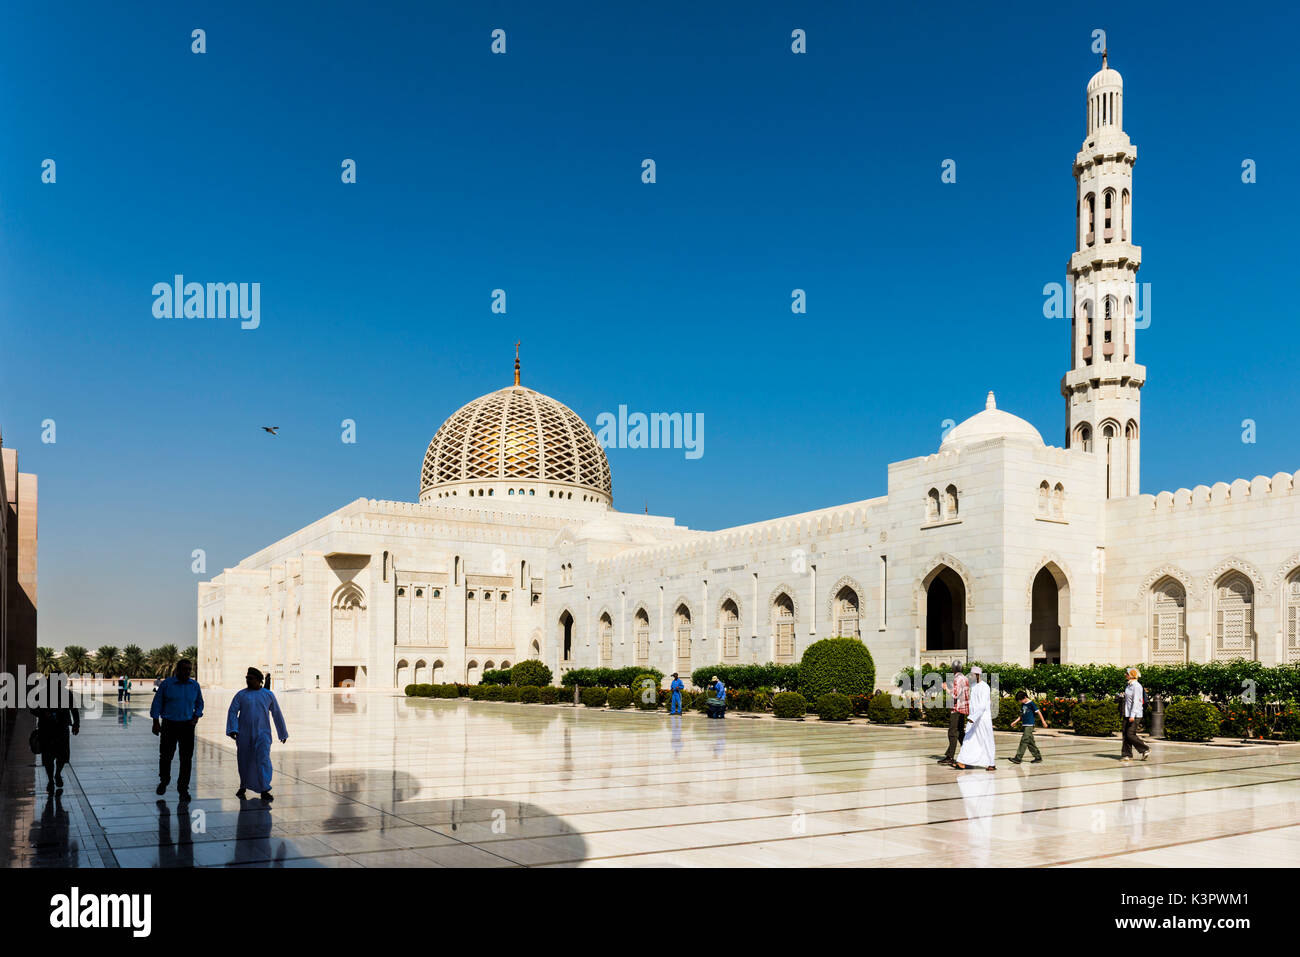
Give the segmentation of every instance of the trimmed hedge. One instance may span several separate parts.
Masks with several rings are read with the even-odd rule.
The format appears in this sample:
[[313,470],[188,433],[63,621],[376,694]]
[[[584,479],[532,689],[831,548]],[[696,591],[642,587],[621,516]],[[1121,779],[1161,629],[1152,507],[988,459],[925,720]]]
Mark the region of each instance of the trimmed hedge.
[[638,709],[645,710],[653,710],[659,706],[662,675],[657,672],[649,671],[637,674],[629,685],[633,695],[633,702]]
[[1122,727],[1118,706],[1111,700],[1087,700],[1076,702],[1072,712],[1072,724],[1076,734],[1085,736],[1106,737],[1120,731]]
[[630,689],[621,687],[615,687],[609,689],[607,697],[607,703],[610,708],[615,709],[625,709],[631,704],[632,698],[632,693]]
[[881,691],[873,695],[867,709],[867,715],[870,720],[875,723],[896,725],[904,723],[908,719],[909,709],[904,707],[896,707],[889,692]]
[[798,665],[769,663],[761,665],[717,665],[695,669],[690,676],[691,683],[697,687],[704,688],[712,683],[710,679],[716,675],[724,684],[730,693],[732,689],[742,690],[799,690],[798,682],[799,676]]
[[509,670],[509,679],[511,684],[518,686],[539,686],[552,684],[553,675],[551,669],[538,659],[528,659],[517,663]]
[[516,702],[520,701],[520,690],[518,686],[512,685],[501,685],[500,700],[505,701]]
[[608,689],[600,687],[583,687],[580,692],[580,699],[583,705],[591,708],[602,707],[606,704],[608,697]]
[[1167,705],[1164,712],[1165,732],[1166,739],[1174,741],[1208,741],[1219,733],[1222,717],[1220,710],[1213,703],[1197,700],[1177,700]]
[[541,704],[548,705],[554,705],[559,701],[561,694],[561,689],[551,685],[547,685],[539,688],[539,699]]
[[[1259,662],[1240,660],[1229,662],[1191,663],[1179,665],[1138,665],[1143,686],[1149,696],[1205,696],[1217,703],[1225,703],[1251,692],[1258,703],[1276,703],[1300,699],[1300,665],[1265,666]],[[1118,665],[1041,664],[1029,667],[1006,663],[986,663],[971,661],[968,665],[980,664],[987,675],[998,677],[998,687],[1009,691],[1023,688],[1032,694],[1044,694],[1052,698],[1101,698],[1122,694],[1126,685],[1125,668]],[[934,673],[945,675],[950,668],[927,665],[919,669],[908,667],[898,673],[904,689],[922,691],[924,675]]]
[[519,687],[519,701],[522,703],[538,703],[540,700],[540,690],[538,686],[530,685],[524,685]]
[[772,701],[772,710],[777,718],[801,718],[805,715],[807,708],[806,700],[800,692],[781,692],[774,695]]
[[661,683],[664,675],[656,669],[646,666],[632,666],[618,669],[602,668],[572,669],[561,676],[561,685],[570,689],[575,685],[579,687],[632,687],[637,678],[643,675],[652,675],[656,684]]
[[852,703],[847,695],[834,692],[820,696],[815,702],[817,714],[822,721],[845,721],[852,715],[853,711]]
[[855,638],[829,638],[815,642],[805,650],[798,667],[798,686],[805,697],[817,697],[832,692],[847,694],[871,694],[875,689],[875,666],[869,651],[863,643]]

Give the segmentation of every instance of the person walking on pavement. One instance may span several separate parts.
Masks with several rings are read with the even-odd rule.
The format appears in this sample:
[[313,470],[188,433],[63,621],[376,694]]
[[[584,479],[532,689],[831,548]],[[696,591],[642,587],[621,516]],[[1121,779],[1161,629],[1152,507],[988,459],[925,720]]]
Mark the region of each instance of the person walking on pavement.
[[1127,686],[1124,694],[1123,707],[1123,740],[1121,754],[1121,763],[1132,763],[1132,750],[1137,749],[1141,760],[1148,759],[1150,748],[1140,738],[1137,732],[1143,716],[1144,692],[1139,680],[1141,674],[1136,667],[1130,667],[1127,671]]
[[163,796],[170,781],[172,760],[178,748],[180,752],[180,765],[177,776],[177,785],[180,801],[190,801],[189,787],[194,746],[195,726],[203,714],[204,702],[198,681],[191,677],[192,665],[188,659],[181,659],[176,665],[174,675],[163,680],[156,689],[149,713],[153,719],[152,734],[160,736],[159,783],[155,793]]
[[963,672],[963,666],[959,661],[953,664],[954,677],[951,689],[945,681],[942,686],[945,693],[951,696],[952,704],[949,718],[948,745],[945,755],[937,762],[942,765],[953,765],[957,751],[963,740],[967,718],[970,712],[969,683]]

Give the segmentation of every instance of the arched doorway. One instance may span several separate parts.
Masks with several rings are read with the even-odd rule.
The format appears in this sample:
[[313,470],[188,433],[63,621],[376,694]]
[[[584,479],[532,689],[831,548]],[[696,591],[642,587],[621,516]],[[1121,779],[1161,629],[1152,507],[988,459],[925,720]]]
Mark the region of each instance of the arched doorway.
[[573,659],[574,618],[566,609],[560,616],[560,625],[562,644],[562,661],[567,663]]
[[967,625],[965,617],[966,599],[966,588],[960,575],[948,565],[941,565],[929,574],[925,582],[925,651],[967,650]]
[[1064,575],[1054,563],[1050,563],[1039,570],[1033,579],[1030,596],[1031,613],[1029,643],[1029,656],[1031,664],[1044,663],[1060,663],[1063,645],[1062,638],[1068,624],[1069,604],[1068,583]]

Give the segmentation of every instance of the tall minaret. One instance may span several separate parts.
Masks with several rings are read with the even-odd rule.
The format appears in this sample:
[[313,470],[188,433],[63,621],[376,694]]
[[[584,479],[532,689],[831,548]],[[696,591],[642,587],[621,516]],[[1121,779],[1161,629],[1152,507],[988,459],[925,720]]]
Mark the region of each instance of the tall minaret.
[[1106,52],[1100,69],[1087,85],[1087,134],[1073,165],[1077,189],[1076,249],[1068,264],[1068,279],[1074,290],[1070,366],[1060,385],[1066,404],[1066,446],[1096,453],[1109,499],[1138,493],[1140,469],[1140,391],[1145,379],[1145,368],[1136,362],[1135,338],[1136,275],[1141,263],[1141,251],[1132,238],[1132,172],[1137,152],[1123,129],[1123,84],[1121,74],[1108,67]]

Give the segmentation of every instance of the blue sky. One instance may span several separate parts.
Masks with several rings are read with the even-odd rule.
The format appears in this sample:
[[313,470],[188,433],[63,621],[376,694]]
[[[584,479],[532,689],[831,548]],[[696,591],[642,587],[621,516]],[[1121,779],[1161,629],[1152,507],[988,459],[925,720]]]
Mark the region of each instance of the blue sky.
[[[514,340],[522,339],[524,383],[564,401],[589,422],[614,409],[703,413],[706,455],[688,461],[680,450],[612,450],[616,507],[673,515],[690,527],[717,528],[883,494],[888,463],[935,450],[943,422],[978,412],[988,391],[1062,445],[1067,322],[1042,318],[1042,285],[1062,281],[1073,237],[1072,159],[1083,138],[1093,29],[1103,29],[1126,84],[1125,125],[1138,147],[1133,218],[1153,315],[1137,346],[1150,377],[1143,393],[1144,492],[1297,469],[1292,305],[1298,207],[1295,40],[1300,14],[1267,4],[1228,16],[1182,3],[1051,10],[1042,5],[730,3],[582,4],[228,4],[14,4],[0,18],[0,429],[40,481],[40,641],[43,645],[193,642],[193,548],[206,549],[209,575],[358,496],[415,500],[423,449],[442,420],[467,400],[510,383]],[[150,288],[179,272],[191,280],[261,282],[261,325],[154,318]],[[790,314],[791,289],[807,290],[808,315]],[[507,55],[489,53],[491,30],[507,30]],[[790,53],[791,29],[807,30],[808,54]],[[357,160],[358,183],[340,183],[342,159]],[[490,312],[492,289],[507,290],[507,315]],[[207,53],[189,52],[194,27],[207,30]],[[340,442],[342,419],[357,421],[357,444]],[[644,158],[657,161],[658,183],[640,182]],[[1258,183],[1240,182],[1244,158],[1258,163]],[[956,159],[957,183],[940,183],[940,164]],[[57,443],[41,444],[42,420],[56,420]],[[43,159],[57,161],[57,183],[41,183]],[[1257,422],[1257,443],[1241,442],[1243,418]]]

